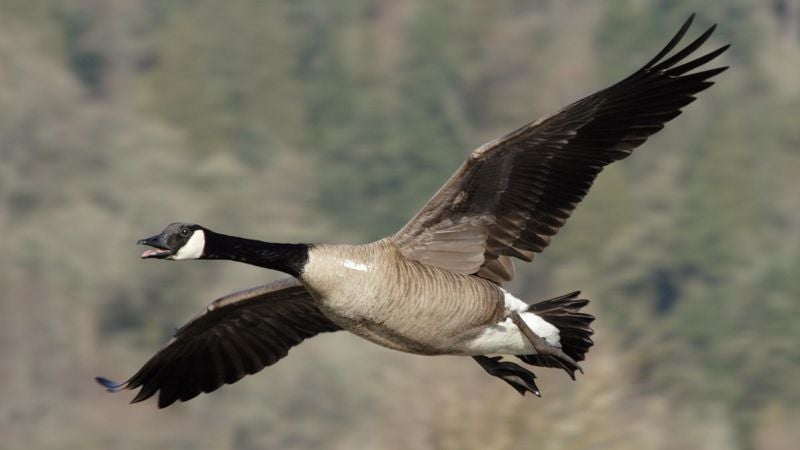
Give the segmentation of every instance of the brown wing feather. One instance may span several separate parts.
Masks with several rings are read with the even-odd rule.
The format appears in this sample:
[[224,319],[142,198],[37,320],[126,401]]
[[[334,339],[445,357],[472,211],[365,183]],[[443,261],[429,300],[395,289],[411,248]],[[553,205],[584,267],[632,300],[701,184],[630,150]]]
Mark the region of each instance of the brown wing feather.
[[208,307],[176,332],[173,338],[134,375],[124,383],[115,383],[103,378],[96,379],[111,391],[141,388],[132,402],[145,400],[160,391],[158,405],[160,409],[178,400],[187,401],[201,393],[214,391],[222,385],[234,383],[246,375],[255,373],[286,356],[290,348],[319,333],[341,329],[320,312],[311,296],[300,282],[293,278],[289,278],[229,295],[212,302]]
[[728,46],[678,65],[704,43],[714,30],[713,26],[683,49],[664,60],[684,36],[692,21],[692,15],[671,41],[644,67],[620,82],[478,148],[418,214],[392,238],[406,257],[461,273],[474,274],[497,282],[510,281],[514,270],[497,270],[511,265],[496,263],[501,256],[515,257],[528,261],[544,249],[588,191],[603,166],[624,158],[681,112],[681,108],[695,100],[694,95],[714,84],[708,80],[728,67],[686,74],[722,54]]

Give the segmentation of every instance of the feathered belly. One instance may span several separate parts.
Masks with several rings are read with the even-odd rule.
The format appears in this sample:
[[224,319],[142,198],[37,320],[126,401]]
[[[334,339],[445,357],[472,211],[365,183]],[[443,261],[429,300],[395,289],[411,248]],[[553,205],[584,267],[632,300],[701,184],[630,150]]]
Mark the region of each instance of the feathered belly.
[[503,294],[491,283],[473,277],[456,274],[432,267],[412,262],[402,262],[381,266],[368,260],[342,257],[336,262],[335,270],[331,270],[331,260],[309,262],[310,270],[303,274],[303,281],[318,302],[323,313],[344,329],[375,343],[396,350],[418,354],[463,354],[465,344],[480,334],[487,325],[498,322],[504,314]]
[[318,298],[322,312],[345,330],[377,344],[396,350],[410,353],[428,355],[462,353],[463,344],[476,338],[484,327],[483,320],[461,317],[441,305],[419,297],[392,298],[388,295],[370,297],[362,297],[359,305],[355,306],[348,302],[344,304],[335,296]]

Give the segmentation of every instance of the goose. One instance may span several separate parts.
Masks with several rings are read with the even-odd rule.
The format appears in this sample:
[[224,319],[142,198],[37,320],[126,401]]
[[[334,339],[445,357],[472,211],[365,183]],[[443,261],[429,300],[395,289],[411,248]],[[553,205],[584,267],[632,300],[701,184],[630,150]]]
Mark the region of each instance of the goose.
[[279,361],[293,347],[318,334],[344,330],[382,346],[399,351],[423,355],[460,355],[472,357],[485,372],[506,382],[521,394],[541,395],[533,371],[507,359],[513,356],[528,366],[562,369],[573,379],[592,344],[592,315],[580,311],[590,302],[577,291],[539,302],[529,302],[516,297],[502,286],[516,277],[512,257],[529,263],[544,249],[585,195],[603,167],[627,156],[695,100],[695,95],[713,85],[711,79],[728,68],[724,67],[694,71],[722,54],[729,45],[689,59],[714,31],[716,24],[669,57],[691,26],[692,14],[665,47],[643,67],[621,81],[477,148],[434,196],[404,227],[391,236],[362,245],[272,243],[222,234],[197,224],[171,223],[158,235],[137,242],[148,247],[141,258],[167,260],[230,260],[287,273],[291,277],[219,298],[177,331],[172,339],[127,380],[120,383],[99,376],[95,380],[111,392],[140,388],[131,403],[157,396],[159,409],[237,381]]

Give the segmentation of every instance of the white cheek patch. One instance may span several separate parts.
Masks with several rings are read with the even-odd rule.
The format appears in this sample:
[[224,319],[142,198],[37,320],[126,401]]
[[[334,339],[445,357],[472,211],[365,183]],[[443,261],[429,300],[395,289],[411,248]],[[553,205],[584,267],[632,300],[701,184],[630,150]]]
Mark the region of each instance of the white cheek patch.
[[203,230],[196,230],[185,244],[177,252],[172,259],[177,260],[199,259],[202,256],[205,244],[205,236]]

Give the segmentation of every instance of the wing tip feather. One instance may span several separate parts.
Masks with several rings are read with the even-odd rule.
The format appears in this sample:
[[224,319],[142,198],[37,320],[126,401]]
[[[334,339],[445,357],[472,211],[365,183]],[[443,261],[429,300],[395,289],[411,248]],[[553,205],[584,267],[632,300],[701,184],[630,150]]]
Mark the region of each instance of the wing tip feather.
[[129,381],[121,382],[117,382],[113,380],[100,376],[95,376],[94,380],[108,391],[113,393],[128,389]]

